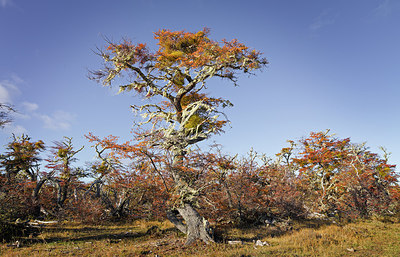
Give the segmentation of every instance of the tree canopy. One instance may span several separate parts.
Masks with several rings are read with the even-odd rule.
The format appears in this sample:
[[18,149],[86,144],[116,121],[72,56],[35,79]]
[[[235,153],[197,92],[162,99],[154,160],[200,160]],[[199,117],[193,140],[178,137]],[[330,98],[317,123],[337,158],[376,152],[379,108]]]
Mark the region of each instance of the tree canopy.
[[144,119],[143,123],[150,123],[153,127],[151,134],[156,135],[162,134],[163,144],[166,149],[179,143],[179,148],[184,148],[188,145],[204,140],[214,133],[219,133],[227,121],[226,117],[220,113],[219,107],[225,107],[233,105],[222,97],[210,97],[204,91],[208,79],[215,77],[227,79],[236,84],[238,72],[250,73],[255,70],[263,68],[268,62],[259,51],[253,50],[235,40],[218,42],[208,38],[210,30],[206,28],[196,33],[181,31],[160,30],[154,33],[154,37],[158,42],[159,50],[151,52],[145,44],[140,43],[136,44],[126,40],[119,43],[110,42],[106,49],[99,53],[105,61],[104,69],[91,72],[91,77],[99,81],[106,86],[110,86],[117,76],[127,76],[128,84],[119,85],[119,92],[134,91],[150,102],[140,106],[131,106],[134,110],[140,112]]

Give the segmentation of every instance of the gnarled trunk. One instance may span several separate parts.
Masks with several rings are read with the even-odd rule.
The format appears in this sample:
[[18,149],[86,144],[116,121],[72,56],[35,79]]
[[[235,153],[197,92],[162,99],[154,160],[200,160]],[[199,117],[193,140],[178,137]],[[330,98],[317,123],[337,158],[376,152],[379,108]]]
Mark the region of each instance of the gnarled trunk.
[[39,193],[42,187],[48,179],[48,177],[45,177],[43,178],[37,182],[36,186],[32,192],[32,201],[33,207],[32,214],[35,218],[36,217],[40,216],[41,211],[41,207],[39,199]]
[[[169,211],[167,214],[168,219],[182,232],[186,234],[187,238],[186,245],[193,244],[196,240],[200,240],[206,243],[214,242],[211,231],[208,221],[204,218],[200,216],[200,215],[193,206],[189,203],[185,203],[174,211]],[[182,222],[177,216],[178,212],[183,219],[185,223]]]
[[191,204],[186,203],[180,208],[176,208],[185,221],[187,230],[187,239],[186,244],[190,244],[194,242],[199,239],[206,243],[214,242],[211,236],[209,225],[208,221],[205,218],[201,217],[199,213],[195,210]]
[[[196,241],[196,240],[200,240],[206,243],[214,242],[214,241],[211,235],[208,221],[198,213],[194,206],[196,196],[195,190],[192,189],[181,175],[181,171],[180,166],[183,162],[183,157],[185,153],[184,148],[175,151],[175,155],[173,163],[172,172],[175,184],[175,188],[179,191],[177,193],[181,196],[186,196],[184,200],[182,199],[180,204],[176,205],[174,210],[167,212],[167,218],[175,225],[177,229],[186,234],[187,238],[186,245],[188,245]],[[184,224],[177,215],[179,214],[184,221]]]

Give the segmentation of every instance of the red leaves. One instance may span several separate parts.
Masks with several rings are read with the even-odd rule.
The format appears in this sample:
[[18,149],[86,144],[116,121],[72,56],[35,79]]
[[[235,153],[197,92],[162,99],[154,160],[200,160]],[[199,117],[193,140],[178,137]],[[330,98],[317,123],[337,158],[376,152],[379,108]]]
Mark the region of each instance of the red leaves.
[[346,154],[344,149],[349,146],[350,139],[349,138],[341,140],[334,138],[326,133],[321,132],[317,133],[311,132],[309,138],[304,139],[300,141],[302,148],[299,158],[294,158],[293,162],[301,166],[300,172],[306,172],[309,170],[317,169],[321,168],[327,170],[333,171],[337,168],[338,162],[342,160]]
[[242,69],[246,71],[259,68],[268,63],[265,59],[261,57],[261,53],[255,50],[249,50],[249,48],[235,39],[231,41],[222,40],[221,44],[208,38],[210,30],[205,27],[203,30],[196,33],[181,31],[160,30],[154,33],[154,39],[158,40],[159,50],[152,54],[144,43],[134,44],[131,41],[125,40],[120,43],[110,43],[106,48],[106,53],[102,55],[107,61],[111,61],[118,70],[123,70],[131,67],[137,64],[142,68],[147,63],[154,62],[153,66],[161,70],[174,67],[182,68],[197,69],[202,68],[205,66],[214,65],[220,68],[225,67],[224,72],[225,75],[231,73],[233,69]]
[[[206,88],[206,81],[213,77],[229,79],[236,84],[235,74],[261,68],[267,64],[267,60],[261,56],[260,52],[251,49],[236,40],[217,42],[208,38],[209,29],[204,29],[196,33],[181,31],[160,30],[154,33],[154,39],[158,41],[159,50],[153,53],[148,50],[145,44],[135,44],[126,40],[119,44],[110,43],[106,51],[100,54],[106,62],[103,70],[92,72],[94,79],[102,81],[108,87],[117,76],[129,75],[128,84],[120,85],[120,92],[135,90],[146,100],[153,99],[146,104],[130,106],[137,112],[142,114],[143,120],[142,124],[152,124],[152,131],[143,137],[153,138],[153,145],[158,145],[176,152],[183,152],[187,146],[208,139],[211,135],[220,133],[228,121],[225,115],[218,109],[233,105],[228,101],[221,98],[210,97],[201,92]],[[127,153],[135,150],[123,151],[133,146],[129,145],[119,145],[119,154],[125,154],[128,159]],[[107,145],[118,148],[112,141],[107,142],[102,141],[103,147]],[[168,100],[168,104],[162,100]]]
[[235,39],[229,42],[225,40],[219,43],[208,38],[209,30],[206,28],[196,33],[191,33],[183,31],[160,30],[156,32],[154,38],[158,40],[159,49],[155,55],[157,59],[156,67],[161,68],[175,66],[196,69],[209,65],[215,65],[219,67],[226,67],[225,73],[228,74],[233,66],[240,67],[244,69],[258,69],[263,64],[267,64],[266,60],[261,58],[261,53],[254,50],[249,50],[249,48]]
[[382,159],[377,154],[369,152],[365,146],[351,143],[349,138],[343,139],[334,138],[326,132],[319,132],[317,133],[311,133],[309,137],[300,141],[300,147],[299,152],[296,157],[292,159],[292,163],[297,166],[300,173],[301,182],[305,186],[305,190],[313,189],[317,191],[319,196],[315,200],[316,205],[314,207],[320,210],[328,212],[334,210],[340,210],[345,213],[354,217],[359,215],[363,216],[367,216],[374,212],[384,211],[390,201],[390,197],[386,193],[387,189],[397,182],[397,175],[394,170],[395,166],[388,164],[386,159]]
[[[101,188],[84,184],[74,172],[70,162],[77,151],[66,141],[57,143],[52,149],[52,154],[46,172],[40,172],[42,178],[51,175],[54,181],[43,185],[38,202],[48,210],[57,210],[59,203],[56,198],[58,188],[66,189],[63,211],[72,217],[84,212],[89,218],[91,214],[100,219],[112,205],[115,210],[123,199],[129,202],[125,207],[133,217],[163,218],[166,208],[179,203],[188,196],[179,194],[181,189],[175,184],[173,170],[179,170],[180,179],[185,180],[194,193],[188,197],[196,197],[200,212],[215,222],[255,222],[270,215],[276,217],[289,217],[304,216],[310,211],[353,219],[378,214],[400,211],[400,191],[394,165],[390,165],[387,159],[369,151],[365,146],[351,143],[349,139],[336,138],[326,133],[318,132],[297,142],[289,141],[290,146],[284,148],[277,156],[279,161],[269,161],[253,152],[242,158],[226,156],[220,153],[193,151],[187,153],[178,164],[173,161],[174,157],[167,151],[158,151],[144,140],[137,143],[129,142],[119,143],[117,137],[111,136],[102,139],[89,133],[88,138],[101,158],[91,165],[90,171],[97,181],[102,181]],[[7,193],[8,198],[0,199],[3,209],[9,206],[23,210],[33,203],[32,192],[40,180],[31,180],[21,174],[12,180],[0,173],[0,189]],[[33,160],[35,150],[41,149],[44,145],[41,141],[33,142],[29,139],[12,141],[4,160]],[[110,201],[94,200],[99,192]],[[12,159],[18,156],[31,158]],[[200,95],[192,97],[204,97]]]
[[[302,216],[310,212],[316,212],[328,215],[341,215],[342,217],[355,218],[388,211],[394,209],[400,197],[394,165],[390,165],[376,154],[370,152],[364,147],[351,143],[349,138],[343,139],[335,138],[327,133],[317,132],[297,142],[289,141],[290,147],[283,148],[277,156],[282,161],[278,163],[264,163],[256,160],[255,154],[241,159],[220,154],[193,152],[184,157],[181,164],[173,166],[180,170],[182,176],[190,182],[192,187],[201,189],[198,196],[202,207],[201,211],[213,220],[220,222],[226,221],[251,220],[266,214],[284,217]],[[153,193],[147,196],[152,199],[153,208],[162,203],[172,205],[181,201],[181,196],[174,191],[165,190],[165,184],[172,190],[174,184],[170,174],[172,162],[167,155],[154,154],[150,155],[159,169],[158,173],[149,165],[148,158],[143,152],[142,144],[129,147],[125,144],[118,146],[114,137],[109,137],[101,143],[112,148],[121,158],[130,157],[142,164],[135,167],[135,175],[128,180],[125,173],[117,185],[133,185],[135,189],[151,184],[160,195]],[[122,155],[121,151],[132,152]],[[198,95],[190,97],[204,97]]]

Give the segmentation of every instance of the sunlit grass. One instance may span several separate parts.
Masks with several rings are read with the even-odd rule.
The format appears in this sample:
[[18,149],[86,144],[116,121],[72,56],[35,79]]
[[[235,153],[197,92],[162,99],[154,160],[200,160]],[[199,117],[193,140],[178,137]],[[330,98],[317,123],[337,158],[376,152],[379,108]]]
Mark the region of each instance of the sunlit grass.
[[[114,224],[94,226],[67,223],[44,229],[41,235],[35,238],[28,238],[22,239],[22,246],[18,248],[13,248],[4,244],[0,244],[0,256],[68,256],[72,255],[81,256],[153,256],[157,255],[162,256],[400,256],[400,223],[383,222],[376,220],[370,220],[338,226],[334,224],[326,225],[314,223],[301,223],[293,224],[293,230],[280,234],[274,234],[274,228],[261,227],[242,229],[225,229],[225,240],[242,240],[244,244],[232,245],[224,243],[205,245],[201,243],[188,247],[184,247],[185,238],[177,231],[172,229],[172,224],[168,222],[144,221],[137,221],[130,224]],[[270,246],[255,246],[253,240],[258,239],[268,242]],[[156,226],[160,229],[149,229]]]

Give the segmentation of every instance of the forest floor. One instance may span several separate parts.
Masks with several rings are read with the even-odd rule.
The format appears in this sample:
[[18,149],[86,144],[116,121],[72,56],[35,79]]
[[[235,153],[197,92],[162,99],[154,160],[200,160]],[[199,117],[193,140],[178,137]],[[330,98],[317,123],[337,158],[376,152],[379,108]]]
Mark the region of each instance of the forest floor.
[[85,225],[68,222],[56,225],[46,226],[37,237],[19,238],[19,246],[16,242],[6,243],[0,243],[0,256],[140,256],[400,256],[400,223],[387,220],[379,220],[375,219],[340,225],[313,221],[293,222],[289,229],[283,229],[276,226],[261,226],[241,229],[227,228],[223,229],[223,236],[220,243],[206,245],[200,242],[190,246],[184,246],[185,236],[173,228],[171,223],[165,222],[136,221],[130,224]]

